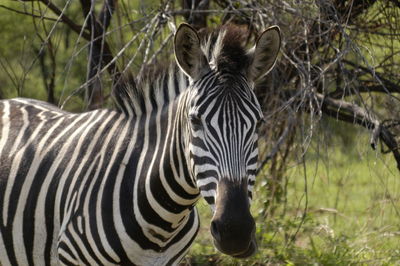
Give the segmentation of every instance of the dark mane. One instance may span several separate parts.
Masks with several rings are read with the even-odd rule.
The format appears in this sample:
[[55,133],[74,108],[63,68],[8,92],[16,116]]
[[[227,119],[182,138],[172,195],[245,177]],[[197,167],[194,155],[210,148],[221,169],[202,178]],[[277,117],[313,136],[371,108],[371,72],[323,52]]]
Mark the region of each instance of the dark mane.
[[[149,108],[155,109],[155,107],[167,104],[185,90],[188,85],[188,80],[181,70],[176,66],[175,62],[171,62],[168,67],[164,67],[165,64],[160,64],[149,66],[142,77],[132,78],[121,78],[114,87],[113,94],[118,109],[130,116],[138,116],[149,111]],[[247,68],[250,62],[246,48],[246,44],[249,37],[249,30],[244,26],[240,26],[233,24],[227,24],[212,30],[208,29],[201,29],[198,34],[201,40],[201,47],[211,67],[219,71],[240,72]]]

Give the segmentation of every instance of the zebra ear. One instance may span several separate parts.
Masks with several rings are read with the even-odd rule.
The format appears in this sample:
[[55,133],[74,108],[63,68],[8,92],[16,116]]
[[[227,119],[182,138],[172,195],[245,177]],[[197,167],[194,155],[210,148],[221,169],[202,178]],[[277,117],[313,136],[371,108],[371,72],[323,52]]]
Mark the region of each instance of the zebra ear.
[[280,49],[281,42],[281,38],[280,29],[278,26],[272,26],[265,30],[257,39],[255,47],[252,48],[250,52],[251,56],[251,62],[250,66],[248,70],[248,75],[251,80],[256,81],[271,71],[276,61],[277,56]]
[[175,36],[174,40],[174,44],[175,58],[180,68],[183,72],[194,80],[198,79],[203,74],[209,71],[210,68],[206,58],[200,47],[200,40],[196,30],[187,24],[181,24],[177,30]]

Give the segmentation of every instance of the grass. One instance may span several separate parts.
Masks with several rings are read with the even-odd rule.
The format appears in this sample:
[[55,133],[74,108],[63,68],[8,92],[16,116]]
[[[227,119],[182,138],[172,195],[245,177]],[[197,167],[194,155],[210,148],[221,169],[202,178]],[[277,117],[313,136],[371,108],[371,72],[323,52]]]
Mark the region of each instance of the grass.
[[198,237],[182,264],[187,265],[400,265],[400,176],[391,154],[383,155],[374,151],[368,147],[368,135],[357,135],[355,144],[349,145],[337,140],[317,152],[316,149],[310,148],[306,155],[307,163],[305,168],[301,165],[295,165],[287,170],[287,187],[286,202],[277,207],[275,214],[270,217],[261,217],[262,206],[268,191],[261,185],[266,182],[259,176],[252,211],[257,221],[257,232],[259,251],[256,255],[246,260],[235,260],[216,251],[212,245],[211,238],[208,227],[211,217],[211,212],[203,199],[198,205],[201,215],[201,229]]

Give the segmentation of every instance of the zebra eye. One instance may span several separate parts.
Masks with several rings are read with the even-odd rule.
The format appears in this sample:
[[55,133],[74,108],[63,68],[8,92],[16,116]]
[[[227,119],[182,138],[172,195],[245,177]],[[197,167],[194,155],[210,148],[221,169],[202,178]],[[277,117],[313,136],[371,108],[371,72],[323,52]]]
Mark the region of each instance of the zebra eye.
[[189,118],[190,122],[194,129],[197,129],[202,127],[202,122],[199,116],[195,115],[189,115]]

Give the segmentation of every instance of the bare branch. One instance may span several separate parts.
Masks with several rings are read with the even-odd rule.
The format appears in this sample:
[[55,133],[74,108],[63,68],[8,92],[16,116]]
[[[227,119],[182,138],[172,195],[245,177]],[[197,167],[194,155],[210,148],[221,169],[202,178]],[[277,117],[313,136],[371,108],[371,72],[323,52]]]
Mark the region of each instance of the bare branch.
[[43,3],[51,10],[57,15],[60,17],[60,21],[61,21],[66,24],[75,32],[82,35],[85,39],[90,40],[90,35],[86,32],[84,31],[82,27],[76,24],[67,16],[55,5],[50,1],[48,0],[38,0]]
[[203,12],[192,12],[194,11],[198,11],[207,10],[209,7],[209,0],[182,0],[182,5],[183,9],[188,9],[191,11],[189,12],[181,14],[185,17],[185,18],[187,22],[191,24],[196,28],[198,29],[203,28],[207,26],[207,14],[209,13]]
[[[34,12],[30,13],[23,11],[18,10],[2,5],[0,5],[0,8],[4,8],[5,9],[19,14],[31,16],[32,17],[41,19],[51,21],[60,21],[54,18],[48,17],[40,15],[33,14],[33,13]],[[65,23],[64,22],[62,19],[61,22]]]
[[394,136],[384,124],[383,124],[370,112],[354,104],[349,103],[342,100],[334,99],[317,93],[315,96],[321,103],[323,113],[340,120],[345,122],[358,124],[372,131],[371,145],[374,149],[376,146],[376,139],[379,137],[386,145],[393,154],[395,159],[397,163],[397,167],[400,172],[400,146],[395,139]]

